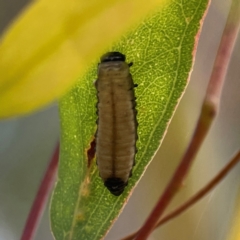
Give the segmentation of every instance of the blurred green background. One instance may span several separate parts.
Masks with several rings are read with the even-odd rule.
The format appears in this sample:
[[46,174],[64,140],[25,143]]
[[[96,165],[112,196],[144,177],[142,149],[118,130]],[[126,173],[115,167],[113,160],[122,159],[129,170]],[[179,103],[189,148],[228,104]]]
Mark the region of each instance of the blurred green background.
[[[230,5],[230,0],[223,1],[213,0],[205,20],[199,42],[194,69],[191,76],[191,80],[170,125],[162,145],[131,197],[127,205],[113,227],[107,235],[106,240],[113,240],[118,239],[135,230],[143,223],[164,188],[181,157],[187,145],[195,126],[211,71]],[[59,136],[59,124],[57,102],[46,108],[24,117],[0,121],[0,240],[16,240],[20,238],[27,216],[36,193]],[[198,155],[190,173],[181,191],[169,208],[169,210],[177,206],[203,186],[226,164],[235,151],[239,148],[240,138],[240,83],[239,79],[240,73],[239,63],[240,59],[240,39],[238,39],[233,54],[222,95],[220,111],[208,136]],[[207,240],[211,239],[225,240],[231,226],[234,207],[239,189],[240,173],[239,165],[220,185],[200,202],[182,215],[162,227],[153,233],[150,239],[181,240]],[[25,0],[0,0],[0,33],[2,34],[14,18],[30,2]],[[53,240],[50,232],[47,207],[35,238],[37,240]]]

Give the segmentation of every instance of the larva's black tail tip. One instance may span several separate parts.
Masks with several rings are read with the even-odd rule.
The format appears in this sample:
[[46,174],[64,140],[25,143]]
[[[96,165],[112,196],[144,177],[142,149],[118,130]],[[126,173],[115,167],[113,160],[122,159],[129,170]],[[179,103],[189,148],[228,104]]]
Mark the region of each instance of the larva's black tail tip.
[[123,61],[124,62],[126,58],[125,55],[119,52],[109,52],[105,54],[101,57],[101,63],[104,62],[120,61]]
[[127,185],[127,182],[124,182],[122,179],[118,178],[108,178],[104,183],[104,184],[113,195],[118,196],[122,194],[126,185]]

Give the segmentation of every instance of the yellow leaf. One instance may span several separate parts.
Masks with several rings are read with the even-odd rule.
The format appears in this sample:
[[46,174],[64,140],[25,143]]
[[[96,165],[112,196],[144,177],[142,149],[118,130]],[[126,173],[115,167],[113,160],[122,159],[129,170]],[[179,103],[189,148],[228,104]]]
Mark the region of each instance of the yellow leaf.
[[111,45],[115,41],[120,37],[131,27],[156,8],[162,7],[166,0],[150,0],[146,1],[142,0],[106,0],[102,1],[90,0],[72,0],[68,1],[50,0],[39,0],[30,5],[25,11],[14,23],[1,40],[0,51],[0,117],[7,117],[30,112],[47,104],[63,94],[73,84],[76,79],[84,74],[90,64],[96,61]]
[[228,237],[225,239],[230,240],[240,240],[240,232],[239,228],[240,224],[240,193],[238,193],[238,196],[236,198],[236,205],[233,213],[234,217],[233,215],[232,225],[229,232]]

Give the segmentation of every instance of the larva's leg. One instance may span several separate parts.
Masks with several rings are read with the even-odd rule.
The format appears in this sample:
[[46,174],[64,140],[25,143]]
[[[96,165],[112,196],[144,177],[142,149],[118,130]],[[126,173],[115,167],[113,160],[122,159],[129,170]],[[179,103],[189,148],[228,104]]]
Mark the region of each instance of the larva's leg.
[[[137,87],[138,87],[138,84],[133,84],[131,88],[128,90],[132,90]],[[134,98],[135,100],[137,99],[135,98]]]
[[98,79],[96,79],[93,83],[93,84],[95,87],[96,89],[97,87],[97,83]]
[[[96,109],[96,115],[98,115],[98,104],[99,100],[95,105]],[[98,123],[98,118],[96,121],[97,125]]]

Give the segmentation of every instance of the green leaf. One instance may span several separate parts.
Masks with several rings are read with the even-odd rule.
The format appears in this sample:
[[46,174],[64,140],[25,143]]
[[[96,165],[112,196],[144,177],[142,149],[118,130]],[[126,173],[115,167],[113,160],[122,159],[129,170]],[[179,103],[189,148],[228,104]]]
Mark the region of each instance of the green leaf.
[[111,195],[98,175],[97,167],[94,162],[91,168],[87,168],[87,159],[86,152],[94,135],[96,128],[95,121],[97,117],[95,105],[97,101],[96,96],[96,91],[93,84],[97,74],[97,63],[93,64],[88,72],[60,102],[61,128],[61,148],[58,181],[52,198],[51,213],[52,230],[56,240],[67,239],[100,239],[110,227],[122,208],[134,187],[139,180],[160,144],[178,102],[181,97],[186,86],[193,63],[197,39],[196,36],[200,28],[200,23],[208,4],[208,0],[174,0],[146,19],[138,26],[127,34],[109,50],[123,52],[127,57],[127,62],[135,63],[131,69],[134,82],[138,84],[136,91],[138,113],[137,117],[139,122],[137,147],[136,164],[133,170],[133,174],[123,194],[118,197]]

